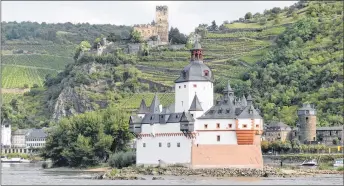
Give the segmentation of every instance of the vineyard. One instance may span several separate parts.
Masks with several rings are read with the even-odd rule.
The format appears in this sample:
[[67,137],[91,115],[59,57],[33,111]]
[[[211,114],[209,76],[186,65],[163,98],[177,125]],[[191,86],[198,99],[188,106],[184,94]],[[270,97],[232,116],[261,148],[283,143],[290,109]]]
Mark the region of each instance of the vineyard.
[[63,70],[66,64],[74,62],[72,58],[55,56],[49,55],[36,55],[38,54],[27,55],[21,54],[23,55],[6,55],[2,56],[2,64],[6,64],[23,66],[36,67],[40,67],[55,70]]
[[48,74],[52,75],[56,75],[58,73],[54,70],[40,69],[30,68],[15,66],[6,65],[2,65],[2,69],[1,67],[2,73],[2,88],[23,88],[26,83],[29,87],[32,87],[35,83],[39,86],[43,86],[45,76]]
[[48,54],[57,56],[68,57],[72,57],[74,53],[76,45],[59,45],[55,44],[41,45],[31,45],[23,44],[21,45],[3,45],[1,49],[3,50],[1,51],[10,51],[12,52],[8,54],[13,54],[13,51],[24,50],[24,51],[28,51],[29,53],[38,54]]

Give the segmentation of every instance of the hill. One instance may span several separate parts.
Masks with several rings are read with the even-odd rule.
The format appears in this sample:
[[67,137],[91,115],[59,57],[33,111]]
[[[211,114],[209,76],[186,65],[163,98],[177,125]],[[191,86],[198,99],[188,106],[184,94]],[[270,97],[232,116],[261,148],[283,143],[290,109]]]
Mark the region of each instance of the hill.
[[[201,25],[194,31],[202,36],[201,43],[205,51],[205,63],[211,67],[215,74],[215,93],[220,93],[228,79],[238,95],[251,92],[257,105],[263,113],[266,122],[279,119],[290,125],[296,125],[296,109],[303,102],[308,101],[314,103],[318,111],[319,125],[332,125],[343,124],[342,117],[342,96],[343,88],[342,84],[343,74],[339,69],[343,68],[342,41],[343,31],[341,26],[343,22],[340,18],[342,11],[337,7],[342,7],[342,2],[300,2],[292,6],[284,9],[275,8],[260,14],[246,13],[245,18],[231,23],[226,22],[218,27],[214,21],[211,26]],[[190,54],[187,48],[175,50],[161,47],[150,49],[147,56],[125,54],[116,50],[111,51],[101,57],[90,55],[81,56],[77,61],[69,63],[66,68],[59,69],[60,62],[54,63],[56,71],[63,70],[55,77],[47,77],[45,87],[40,87],[43,83],[19,98],[22,102],[7,104],[6,106],[11,119],[17,122],[28,122],[28,114],[33,115],[37,114],[47,121],[36,125],[43,126],[48,124],[49,119],[57,120],[62,117],[106,107],[112,103],[130,112],[139,105],[140,97],[152,97],[152,92],[157,90],[155,86],[149,86],[138,82],[148,82],[152,84],[164,86],[172,86],[175,79],[180,74],[180,69],[188,63]],[[163,93],[159,96],[165,106],[173,102],[173,93]],[[26,108],[29,102],[37,99],[42,100],[33,105],[29,113]],[[15,111],[16,104],[22,107],[22,111]],[[37,68],[49,68],[41,64],[36,63]],[[7,97],[8,102],[15,96],[11,95]],[[13,116],[18,112],[22,118]],[[76,43],[70,42],[74,48]],[[70,59],[75,54],[73,50]],[[44,113],[40,110],[45,107]]]

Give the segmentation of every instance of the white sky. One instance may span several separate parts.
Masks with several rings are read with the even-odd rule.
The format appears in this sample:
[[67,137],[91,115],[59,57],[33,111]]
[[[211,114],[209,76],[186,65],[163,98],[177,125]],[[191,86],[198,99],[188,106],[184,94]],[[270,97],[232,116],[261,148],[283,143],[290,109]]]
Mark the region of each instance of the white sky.
[[258,12],[262,13],[266,9],[270,9],[274,7],[278,7],[282,8],[293,4],[297,1],[99,1],[34,1],[29,2],[21,1],[6,1],[2,3],[1,17],[2,21],[15,21],[19,22],[24,21],[55,23],[62,23],[66,22],[79,23],[88,22],[91,24],[105,24],[128,25],[150,23],[155,17],[155,5],[167,5],[169,8],[169,18],[170,26],[174,27],[178,27],[180,31],[186,34],[191,32],[201,23],[205,23],[210,24],[214,19],[218,25],[222,24],[225,19],[229,21],[244,17],[245,13],[250,12],[254,13]]

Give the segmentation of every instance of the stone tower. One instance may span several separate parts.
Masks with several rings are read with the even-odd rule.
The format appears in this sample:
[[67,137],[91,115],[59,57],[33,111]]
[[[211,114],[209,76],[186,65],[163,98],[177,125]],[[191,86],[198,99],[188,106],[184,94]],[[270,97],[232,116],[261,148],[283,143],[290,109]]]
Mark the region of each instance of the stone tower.
[[166,6],[156,6],[156,25],[157,34],[160,36],[161,42],[168,42],[168,30],[169,26],[168,21],[168,7]]
[[298,122],[299,132],[298,137],[299,135],[299,140],[301,143],[305,143],[313,141],[316,141],[316,110],[309,105],[311,104],[303,104],[303,107],[297,110],[298,118]]

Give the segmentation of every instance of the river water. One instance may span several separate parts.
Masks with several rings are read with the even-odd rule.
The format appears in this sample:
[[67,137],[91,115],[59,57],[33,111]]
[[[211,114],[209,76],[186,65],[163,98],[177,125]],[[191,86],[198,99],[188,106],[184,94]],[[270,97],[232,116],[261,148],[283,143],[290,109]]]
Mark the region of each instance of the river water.
[[277,185],[296,185],[294,184],[303,185],[343,185],[343,175],[318,175],[310,177],[282,178],[216,178],[194,177],[164,177],[166,180],[152,180],[152,176],[147,176],[145,180],[95,180],[91,179],[96,173],[76,171],[68,169],[60,169],[56,170],[42,169],[40,164],[34,164],[30,163],[26,164],[7,164],[3,163],[1,166],[1,185],[56,185]]

